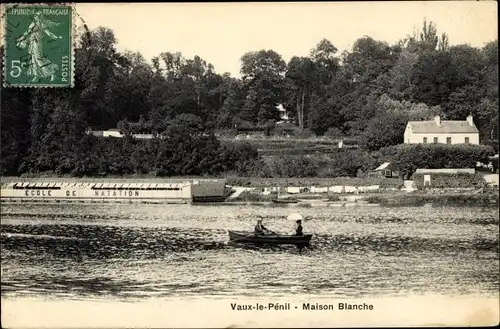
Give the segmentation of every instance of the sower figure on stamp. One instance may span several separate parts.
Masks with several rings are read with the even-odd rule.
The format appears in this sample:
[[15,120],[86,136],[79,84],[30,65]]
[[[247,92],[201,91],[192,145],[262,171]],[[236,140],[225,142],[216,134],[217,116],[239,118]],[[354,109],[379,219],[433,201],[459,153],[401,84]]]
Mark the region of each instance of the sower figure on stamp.
[[33,22],[29,26],[26,32],[16,40],[16,46],[21,49],[27,48],[28,52],[28,59],[24,65],[28,67],[27,73],[29,76],[33,76],[33,82],[41,78],[46,78],[50,77],[52,82],[54,79],[54,75],[59,66],[51,62],[46,57],[43,51],[42,40],[45,35],[54,40],[62,39],[62,36],[57,36],[48,30],[50,28],[59,26],[59,23],[53,22],[43,17],[39,11],[35,14]]

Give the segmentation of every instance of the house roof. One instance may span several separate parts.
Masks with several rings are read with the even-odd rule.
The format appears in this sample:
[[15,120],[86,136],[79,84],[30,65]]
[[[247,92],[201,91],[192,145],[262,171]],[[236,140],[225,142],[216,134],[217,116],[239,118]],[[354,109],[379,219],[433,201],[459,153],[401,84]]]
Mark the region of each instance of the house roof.
[[387,169],[390,165],[390,162],[386,162],[384,163],[375,169],[375,171],[379,171]]
[[439,127],[433,119],[429,121],[409,121],[408,123],[413,133],[478,133],[478,129],[474,126],[470,125],[467,121],[449,121],[441,120]]

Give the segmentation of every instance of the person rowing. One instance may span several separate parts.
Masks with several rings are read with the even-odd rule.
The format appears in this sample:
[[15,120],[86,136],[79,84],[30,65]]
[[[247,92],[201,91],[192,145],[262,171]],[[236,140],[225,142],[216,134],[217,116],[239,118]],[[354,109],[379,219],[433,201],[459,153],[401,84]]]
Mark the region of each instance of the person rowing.
[[303,233],[302,221],[301,220],[297,220],[296,223],[296,229],[295,236],[301,236],[305,235]]
[[262,223],[262,219],[258,219],[255,227],[254,232],[256,235],[268,235],[273,233],[265,227]]

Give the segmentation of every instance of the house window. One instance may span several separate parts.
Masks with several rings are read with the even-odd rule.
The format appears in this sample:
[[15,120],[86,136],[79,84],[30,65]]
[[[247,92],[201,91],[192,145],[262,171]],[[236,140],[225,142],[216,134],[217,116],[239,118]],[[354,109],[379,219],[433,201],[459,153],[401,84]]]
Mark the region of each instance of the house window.
[[465,144],[469,144],[469,137],[465,137]]
[[423,143],[426,144],[427,144],[427,137],[423,137]]
[[436,144],[438,143],[438,137],[434,137],[433,139],[433,143]]
[[446,139],[446,143],[449,144],[451,144],[451,137],[447,137]]

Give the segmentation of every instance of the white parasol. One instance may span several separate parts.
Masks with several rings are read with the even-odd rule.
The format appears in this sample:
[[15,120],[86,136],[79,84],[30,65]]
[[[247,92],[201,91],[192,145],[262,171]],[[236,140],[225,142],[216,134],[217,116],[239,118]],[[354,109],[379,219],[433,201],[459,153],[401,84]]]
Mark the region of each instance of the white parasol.
[[296,221],[297,220],[302,220],[304,219],[302,215],[298,213],[293,213],[289,215],[288,215],[287,219],[290,220]]

